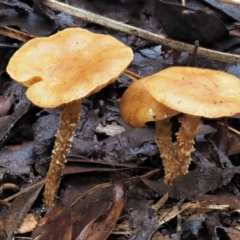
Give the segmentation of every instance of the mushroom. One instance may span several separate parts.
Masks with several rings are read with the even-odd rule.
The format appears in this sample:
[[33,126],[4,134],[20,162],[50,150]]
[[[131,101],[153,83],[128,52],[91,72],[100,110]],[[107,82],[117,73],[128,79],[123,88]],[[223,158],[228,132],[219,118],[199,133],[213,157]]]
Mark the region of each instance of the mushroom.
[[48,37],[36,38],[28,42],[16,52],[11,59],[7,67],[7,71],[12,78],[19,83],[28,87],[26,94],[29,99],[36,105],[43,108],[49,108],[62,107],[63,111],[61,116],[59,129],[56,135],[56,139],[54,148],[52,152],[52,158],[45,185],[44,199],[46,206],[54,206],[56,198],[55,195],[58,189],[60,182],[62,169],[67,161],[66,157],[69,153],[75,130],[80,117],[81,99],[86,97],[99,91],[107,85],[112,83],[122,74],[133,58],[133,54],[131,49],[111,36],[100,34],[95,34],[80,28],[70,28]]
[[[120,102],[120,112],[124,120],[135,127],[139,127],[148,121],[155,121],[156,129],[156,141],[161,154],[165,172],[165,177],[164,182],[167,184],[172,184],[174,179],[182,175],[187,173],[189,165],[191,161],[191,154],[194,150],[194,138],[197,132],[201,117],[212,118],[217,118],[225,116],[232,116],[240,111],[240,82],[238,78],[234,76],[224,72],[214,70],[189,67],[171,67],[133,83],[125,92]],[[180,113],[184,113],[178,119],[181,124],[180,131],[176,134],[177,138],[176,142],[172,143],[170,117]],[[162,111],[166,113],[165,117],[159,113]],[[149,118],[149,112],[154,114]],[[158,106],[161,110],[157,112]],[[138,97],[139,101],[134,100]]]
[[141,127],[147,122],[154,121],[156,130],[156,142],[159,149],[160,150],[165,172],[165,182],[172,178],[172,173],[178,171],[174,171],[173,168],[172,162],[176,161],[176,157],[175,148],[171,136],[171,125],[170,118],[180,113],[164,105],[157,101],[152,97],[144,86],[146,79],[146,77],[137,81],[133,82],[123,95],[120,101],[119,110],[120,108],[120,113],[123,119],[132,126],[136,128]]

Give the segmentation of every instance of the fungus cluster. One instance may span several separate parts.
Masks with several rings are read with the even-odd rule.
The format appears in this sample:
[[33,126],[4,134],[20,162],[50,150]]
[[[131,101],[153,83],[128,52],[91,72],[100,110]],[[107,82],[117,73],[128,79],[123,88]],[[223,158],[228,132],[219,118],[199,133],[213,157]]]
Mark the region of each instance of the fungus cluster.
[[[194,150],[194,138],[197,132],[201,117],[212,118],[216,118],[233,115],[240,112],[240,80],[234,76],[224,72],[213,70],[190,67],[170,67],[151,76],[142,79],[134,83],[126,90],[121,99],[120,104],[120,112],[124,120],[134,127],[140,127],[149,121],[155,121],[156,131],[156,142],[160,152],[164,167],[165,173],[164,183],[168,184],[172,184],[174,179],[182,175],[187,173],[189,165],[191,161],[191,154]],[[170,117],[183,113],[178,119],[181,124],[177,137],[176,142],[172,142],[171,134],[172,136]]]
[[131,49],[111,36],[100,34],[95,34],[80,28],[70,28],[48,37],[36,38],[28,42],[15,53],[8,64],[7,71],[13,80],[28,87],[26,94],[29,99],[36,105],[43,108],[49,108],[62,107],[63,111],[61,117],[59,129],[56,136],[55,146],[52,152],[52,158],[45,185],[44,199],[46,206],[54,206],[56,197],[55,197],[61,178],[61,173],[67,160],[66,158],[69,153],[74,133],[80,117],[81,99],[97,92],[107,85],[112,83],[122,74],[133,58],[133,54]]

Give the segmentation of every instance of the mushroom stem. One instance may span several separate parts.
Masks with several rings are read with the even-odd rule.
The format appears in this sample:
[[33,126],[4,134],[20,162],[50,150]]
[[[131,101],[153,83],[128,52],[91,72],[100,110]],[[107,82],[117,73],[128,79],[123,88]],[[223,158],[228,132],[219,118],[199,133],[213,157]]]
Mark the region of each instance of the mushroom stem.
[[178,170],[175,174],[175,178],[182,175],[186,174],[188,172],[188,168],[190,164],[191,160],[191,153],[195,150],[194,147],[194,139],[198,131],[199,125],[201,118],[198,116],[194,116],[186,114],[178,119],[181,124],[181,126],[178,133],[176,134],[177,136],[176,148],[177,154],[177,158],[176,165],[178,166]]
[[164,183],[166,184],[170,184],[172,183],[172,179],[174,179],[176,170],[175,169],[176,165],[175,167],[174,161],[175,163],[177,158],[174,142],[173,144],[171,136],[172,135],[170,118],[166,118],[166,119],[158,121],[155,122],[156,140],[157,145],[159,150],[160,150],[160,154],[162,159],[163,164],[165,173]]
[[65,164],[67,161],[67,156],[69,153],[71,147],[71,143],[74,135],[77,124],[80,118],[80,114],[81,100],[77,100],[64,105],[63,111],[61,116],[59,129],[56,135],[56,139],[54,148],[52,152],[52,157],[50,166],[47,174],[45,186],[44,199],[46,206],[50,207],[55,205],[56,195],[58,188],[60,184],[62,170],[64,169]]

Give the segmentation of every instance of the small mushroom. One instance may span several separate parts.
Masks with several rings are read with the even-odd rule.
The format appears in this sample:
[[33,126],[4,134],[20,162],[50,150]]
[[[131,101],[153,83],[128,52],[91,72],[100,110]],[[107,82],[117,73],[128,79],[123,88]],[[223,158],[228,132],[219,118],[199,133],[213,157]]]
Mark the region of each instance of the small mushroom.
[[161,154],[162,159],[165,171],[165,182],[170,179],[174,171],[172,163],[176,161],[175,147],[172,141],[171,135],[171,125],[170,118],[180,113],[164,105],[157,101],[152,97],[144,86],[146,79],[146,77],[131,84],[129,88],[125,92],[122,97],[120,101],[120,113],[123,119],[132,126],[136,128],[143,126],[147,122],[154,121],[156,130],[156,142]]
[[[189,165],[191,161],[191,154],[194,150],[194,138],[197,132],[201,117],[216,118],[233,115],[240,112],[240,80],[234,76],[224,72],[213,70],[188,67],[171,67],[133,83],[125,92],[120,102],[120,112],[124,120],[135,127],[139,127],[148,121],[156,121],[156,141],[159,148],[163,162],[165,173],[164,183],[168,184],[172,184],[173,180],[177,177],[187,173]],[[179,113],[185,113],[179,120],[181,126],[177,136],[177,141],[172,144],[170,118]],[[154,113],[153,117],[149,117],[149,113]],[[162,110],[166,115],[159,114]],[[157,108],[162,109],[157,112]]]
[[124,120],[132,126],[136,128],[143,126],[147,122],[153,121],[157,122],[164,119],[169,118],[180,113],[164,105],[157,101],[152,97],[144,86],[144,84],[147,78],[143,78],[134,82],[133,82],[125,92],[122,97],[120,101],[120,113]]
[[55,196],[60,183],[62,169],[63,169],[67,160],[66,158],[69,153],[74,133],[80,117],[81,99],[97,92],[109,84],[112,83],[122,74],[133,58],[133,54],[131,49],[111,36],[99,34],[95,34],[80,28],[70,28],[48,37],[36,38],[28,42],[13,55],[8,65],[7,70],[11,77],[19,83],[28,87],[26,94],[29,99],[36,105],[43,108],[48,108],[63,107],[59,129],[56,136],[56,140],[54,148],[52,152],[52,158],[45,185],[44,199],[46,206],[54,206],[56,197]]

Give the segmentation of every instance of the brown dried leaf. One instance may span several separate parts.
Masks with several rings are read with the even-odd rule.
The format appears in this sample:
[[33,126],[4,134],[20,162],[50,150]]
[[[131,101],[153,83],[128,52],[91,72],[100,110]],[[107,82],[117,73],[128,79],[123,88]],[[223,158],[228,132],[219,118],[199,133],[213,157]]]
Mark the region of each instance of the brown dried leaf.
[[39,237],[36,239],[41,240],[47,240],[45,239],[54,240],[56,239],[61,240],[71,240],[72,232],[72,226],[71,211],[70,207],[67,207],[63,205],[58,205],[49,213],[41,219],[40,219],[38,223],[38,227],[33,231],[32,236],[33,237]]
[[109,181],[109,174],[103,173],[96,173],[92,174],[86,173],[81,173],[83,174],[70,175],[65,183],[66,185],[63,198],[63,203],[67,206],[71,205],[72,213],[73,230],[72,231],[72,238],[75,239],[89,222],[96,218],[100,215],[103,215],[108,207],[110,202],[112,198],[112,185]]
[[3,121],[0,121],[0,146],[4,144],[11,134],[11,132],[15,126],[17,122],[19,122],[25,114],[29,111],[30,107],[30,103],[28,101],[27,103],[23,103],[19,104],[11,115],[5,117]]
[[[99,165],[83,163],[68,163],[64,169],[63,168],[62,174],[66,175],[67,174],[72,174],[88,172],[97,172],[101,171],[104,172],[116,171],[116,169],[112,167],[106,167]],[[130,169],[131,168],[136,168],[136,166],[129,167],[125,167],[123,166],[122,168],[118,168],[118,170]]]
[[223,185],[225,185],[230,182],[233,175],[240,172],[240,167],[235,167],[228,169],[222,169],[214,167],[210,167],[208,168],[198,169],[191,171],[187,174],[177,178],[174,182],[174,186],[169,186],[165,185],[162,181],[154,181],[144,178],[140,178],[147,186],[153,190],[161,195],[168,193],[169,197],[172,197],[177,199],[181,199],[186,198],[192,196],[197,196],[204,193],[215,190]]
[[217,131],[215,135],[215,143],[218,149],[220,150],[227,155],[228,154],[229,146],[229,139],[228,134],[229,136],[229,131],[228,126],[226,122],[223,124],[219,122],[217,122]]
[[113,201],[111,205],[104,215],[102,215],[91,221],[82,231],[79,235],[76,240],[96,240],[94,239],[102,240],[107,238],[110,234],[115,225],[118,218],[122,211],[126,201],[126,195],[124,191],[123,190],[123,184],[122,182],[116,174],[113,178],[114,183],[114,187],[113,189],[114,193],[114,197]]
[[240,209],[240,201],[236,196],[227,194],[219,195],[214,195],[204,194],[200,196],[199,196],[196,198],[195,199],[200,202],[204,202],[208,204],[212,204],[213,203],[221,205],[229,205],[230,208],[236,209]]
[[219,229],[220,229],[224,230],[229,238],[229,240],[235,240],[240,239],[240,231],[236,229],[235,229],[232,227],[226,228],[228,227],[218,227],[217,226],[216,231]]
[[[153,234],[152,238],[150,239],[153,240],[165,240],[164,236],[159,232],[158,231],[154,233],[156,234]],[[173,240],[172,238],[171,240]]]
[[31,13],[33,10],[30,6],[26,4],[19,1],[13,1],[5,0],[1,0],[1,3],[0,4],[4,6],[2,6],[0,7],[6,6],[10,8],[16,9],[17,10],[21,12]]
[[[3,117],[7,115],[14,102],[14,94],[10,94],[7,98],[1,97],[0,98],[0,117]],[[1,118],[0,120],[1,122]]]
[[234,166],[226,154],[221,150],[217,147],[216,146],[211,140],[209,144],[210,157],[213,163],[214,160],[214,162],[217,167],[224,168],[230,168]]
[[240,153],[240,135],[238,131],[229,131],[229,155],[237,154]]
[[2,215],[1,218],[1,223],[3,227],[3,229],[0,233],[0,239],[6,239],[6,235],[10,240],[13,236],[14,232],[19,226],[29,210],[36,199],[43,185],[41,185],[26,193],[22,194],[15,199],[12,204],[10,209],[7,213],[6,215]]

